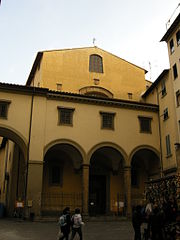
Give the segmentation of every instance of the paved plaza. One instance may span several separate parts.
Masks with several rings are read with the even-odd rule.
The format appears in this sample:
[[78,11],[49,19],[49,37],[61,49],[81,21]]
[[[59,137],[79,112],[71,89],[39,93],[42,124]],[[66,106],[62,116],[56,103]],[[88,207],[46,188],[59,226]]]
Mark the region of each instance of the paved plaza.
[[[0,240],[53,240],[57,240],[58,227],[56,222],[40,222],[20,221],[13,219],[7,220],[9,219],[0,219]],[[93,221],[94,222],[86,222],[83,228],[83,236],[84,236],[83,240],[133,240],[133,231],[131,223],[132,222],[126,221],[97,222]],[[78,240],[77,236],[75,239]]]

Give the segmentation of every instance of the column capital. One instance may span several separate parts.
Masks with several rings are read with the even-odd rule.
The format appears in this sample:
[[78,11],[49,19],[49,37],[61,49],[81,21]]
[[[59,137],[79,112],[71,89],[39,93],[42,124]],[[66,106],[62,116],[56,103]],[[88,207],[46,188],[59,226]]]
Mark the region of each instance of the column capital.
[[84,169],[85,167],[88,168],[90,167],[90,164],[87,164],[85,163],[81,165]]
[[126,171],[131,170],[131,166],[124,166],[124,170]]
[[43,165],[44,163],[44,161],[38,160],[30,160],[29,159],[28,164],[36,164]]

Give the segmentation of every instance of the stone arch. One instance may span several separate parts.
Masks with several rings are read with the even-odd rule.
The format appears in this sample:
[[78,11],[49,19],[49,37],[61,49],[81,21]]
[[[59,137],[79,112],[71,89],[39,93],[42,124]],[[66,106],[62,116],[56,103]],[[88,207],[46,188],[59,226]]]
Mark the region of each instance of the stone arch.
[[0,136],[7,138],[11,140],[17,144],[20,148],[21,149],[25,159],[27,158],[27,144],[28,146],[27,140],[23,137],[21,133],[20,133],[16,130],[8,126],[8,127],[4,125],[0,125]]
[[142,204],[145,199],[144,191],[145,189],[146,184],[149,180],[154,179],[160,178],[161,174],[161,164],[160,155],[159,151],[155,148],[149,145],[140,145],[133,149],[130,154],[129,157],[128,162],[129,160],[129,165],[131,168],[131,184],[132,190],[131,188],[132,205]]
[[81,160],[77,162],[74,158],[76,157],[74,156],[72,156],[72,159],[75,167],[77,167],[85,163],[86,155],[84,149],[77,143],[71,140],[67,139],[57,139],[47,144],[44,148],[44,158],[45,156],[48,151],[49,150],[55,146],[60,145],[64,145],[71,146],[71,148],[75,148],[74,149],[79,156],[80,159],[81,157]]
[[113,98],[113,94],[108,90],[104,88],[95,86],[88,86],[81,88],[79,91],[80,94],[89,95],[93,95],[93,93],[96,95],[98,95],[102,97]]
[[116,144],[111,142],[103,142],[97,144],[90,149],[88,153],[88,158],[87,158],[89,166],[90,166],[89,171],[89,211],[90,215],[99,214],[108,214],[112,212],[116,212],[117,208],[116,204],[117,200],[124,202],[123,169],[127,159],[127,155],[123,149]]
[[160,159],[160,153],[157,149],[152,146],[148,145],[141,145],[139,146],[138,146],[132,150],[130,154],[129,155],[128,162],[128,166],[132,165],[131,164],[132,159],[135,153],[139,151],[140,150],[146,149],[150,150],[156,154],[158,158],[159,157]]
[[47,144],[44,148],[44,154],[43,158],[44,157],[49,149],[55,145],[62,144],[66,144],[71,145],[78,150],[81,155],[83,159],[84,162],[86,158],[86,154],[84,150],[79,144],[72,140],[68,139],[56,139],[52,141]]
[[3,157],[6,165],[2,166],[1,173],[1,175],[3,170],[5,177],[7,173],[7,178],[5,178],[5,186],[4,190],[2,194],[3,197],[2,200],[6,207],[6,212],[7,216],[12,216],[14,212],[14,204],[16,200],[20,199],[25,202],[26,198],[27,169],[28,149],[28,144],[27,140],[23,137],[21,133],[17,131],[17,130],[5,125],[0,124],[0,136],[8,140],[5,146],[5,151]]
[[127,159],[127,155],[125,151],[118,145],[114,143],[110,142],[101,142],[103,143],[99,143],[92,147],[89,151],[87,155],[87,164],[90,164],[90,160],[94,152],[99,149],[105,147],[110,147],[116,150],[122,155],[123,159],[123,164],[126,165]]
[[52,211],[58,213],[63,210],[68,203],[74,208],[78,206],[82,206],[82,190],[81,181],[82,165],[85,157],[85,153],[81,146],[75,142],[71,140],[67,139],[56,139],[50,142],[45,146],[44,151],[43,177],[42,194],[42,214],[51,214]]

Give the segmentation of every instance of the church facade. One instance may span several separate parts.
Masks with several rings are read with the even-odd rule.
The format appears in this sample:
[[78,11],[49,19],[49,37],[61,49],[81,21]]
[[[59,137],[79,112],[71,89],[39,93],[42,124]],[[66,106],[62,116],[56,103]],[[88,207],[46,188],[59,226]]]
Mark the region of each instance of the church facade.
[[[8,105],[7,118],[1,118],[2,132],[9,132],[16,128],[16,136],[18,132],[23,143],[19,143],[19,152],[16,146],[12,155],[7,158],[7,165],[11,165],[8,161],[13,157],[11,171],[14,172],[13,168],[18,169],[8,181],[8,188],[11,193],[8,200],[10,205],[16,199],[25,197],[32,205],[31,210],[37,215],[58,212],[66,205],[73,207],[79,206],[85,214],[107,214],[116,213],[124,208],[129,215],[132,203],[136,204],[144,198],[144,182],[152,178],[160,176],[160,153],[158,119],[158,105],[146,103],[142,100],[141,94],[146,90],[145,70],[96,47],[91,48],[73,49],[38,53],[27,82],[26,86],[1,85],[4,102]],[[11,136],[9,137],[15,142],[19,142]],[[7,154],[13,151],[8,150]],[[16,188],[13,182],[17,183]]]
[[[17,204],[22,203],[28,214],[33,214],[37,217],[58,214],[66,205],[72,209],[79,207],[85,215],[131,215],[132,206],[143,203],[145,199],[145,186],[148,181],[175,174],[179,172],[179,143],[178,123],[178,118],[172,82],[173,67],[164,71],[153,84],[145,79],[146,70],[97,47],[88,47],[86,48],[66,49],[38,52],[25,86],[21,86],[10,84],[0,83],[0,194],[0,200],[6,207],[8,215],[12,216]],[[168,37],[175,34],[179,31],[173,24],[168,31]]]

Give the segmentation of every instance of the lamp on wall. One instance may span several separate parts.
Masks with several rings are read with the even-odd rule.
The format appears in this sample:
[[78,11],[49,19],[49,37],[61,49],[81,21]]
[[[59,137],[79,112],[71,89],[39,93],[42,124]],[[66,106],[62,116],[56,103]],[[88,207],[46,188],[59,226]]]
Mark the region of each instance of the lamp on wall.
[[175,144],[174,142],[175,148],[177,151],[180,147],[180,143],[176,142]]

